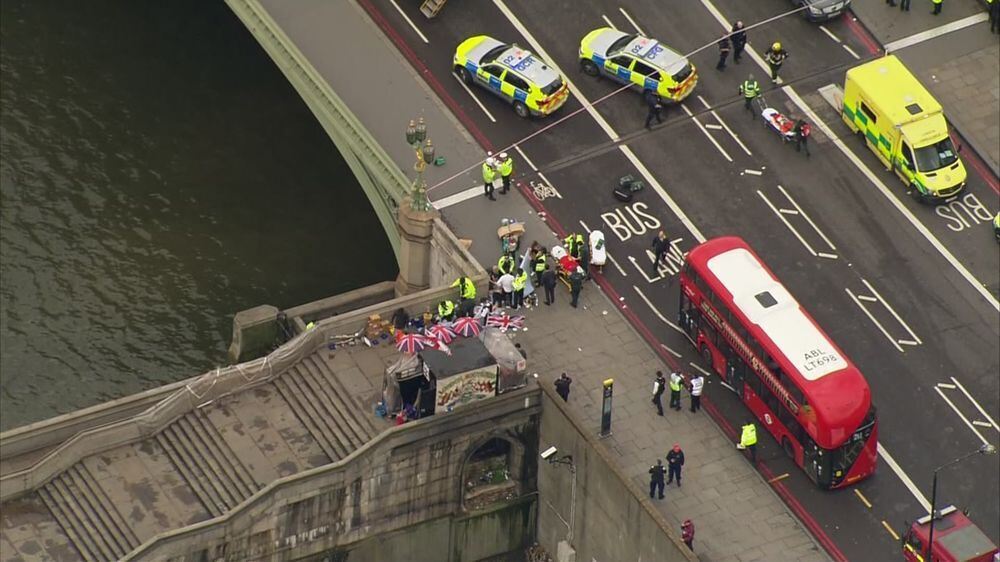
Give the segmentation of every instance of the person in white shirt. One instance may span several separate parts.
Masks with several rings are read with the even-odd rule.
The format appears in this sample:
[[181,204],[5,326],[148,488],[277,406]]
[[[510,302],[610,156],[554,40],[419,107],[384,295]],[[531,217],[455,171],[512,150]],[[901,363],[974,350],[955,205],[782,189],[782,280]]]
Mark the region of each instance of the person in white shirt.
[[514,288],[513,289],[514,277],[511,273],[506,273],[497,280],[503,292],[503,302],[505,307],[511,307],[512,303]]
[[690,388],[691,402],[690,411],[693,413],[697,412],[700,408],[700,400],[704,385],[704,378],[701,374],[696,372],[690,382]]

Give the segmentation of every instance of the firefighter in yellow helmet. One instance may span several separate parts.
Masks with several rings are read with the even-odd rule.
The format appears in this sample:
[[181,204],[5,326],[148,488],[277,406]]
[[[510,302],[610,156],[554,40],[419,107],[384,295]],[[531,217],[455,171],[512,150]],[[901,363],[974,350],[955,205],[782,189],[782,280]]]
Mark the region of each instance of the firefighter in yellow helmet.
[[772,81],[776,83],[778,82],[780,69],[785,60],[788,56],[787,50],[783,48],[780,42],[774,42],[770,48],[765,53],[764,57],[770,68]]

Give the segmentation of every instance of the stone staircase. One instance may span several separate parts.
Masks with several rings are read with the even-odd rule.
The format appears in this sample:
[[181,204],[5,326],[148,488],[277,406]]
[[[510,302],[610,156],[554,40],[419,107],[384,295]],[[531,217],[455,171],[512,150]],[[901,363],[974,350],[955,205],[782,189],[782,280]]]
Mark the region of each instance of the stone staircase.
[[378,432],[368,412],[356,403],[338,378],[318,355],[314,354],[307,357],[286,373],[274,380],[274,384],[282,396],[328,457],[333,462],[345,457],[368,441]]
[[201,409],[196,409],[175,421],[156,436],[156,440],[166,452],[172,463],[212,517],[221,515],[233,508],[256,492],[260,487],[232,449],[226,443],[216,428]]
[[82,462],[79,462],[37,490],[38,494],[77,549],[83,560],[90,562],[118,560],[140,545],[140,541],[128,524]]

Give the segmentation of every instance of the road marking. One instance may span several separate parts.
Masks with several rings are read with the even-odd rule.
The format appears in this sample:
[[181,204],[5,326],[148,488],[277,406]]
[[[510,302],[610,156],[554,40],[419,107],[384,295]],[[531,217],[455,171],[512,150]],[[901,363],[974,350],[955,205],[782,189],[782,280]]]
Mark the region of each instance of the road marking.
[[982,434],[979,431],[971,422],[944,393],[939,387],[935,386],[934,390],[938,393],[941,398],[947,403],[974,434],[980,439],[982,443],[986,445],[990,444],[988,440],[984,438]]
[[722,381],[719,381],[719,384],[724,387],[735,393],[736,391],[733,387],[726,383]]
[[682,354],[677,352],[664,344],[659,344],[666,350],[673,355],[678,358],[682,358]]
[[639,34],[645,36],[645,33],[638,25],[623,7],[620,7],[619,10],[625,17],[633,26]]
[[845,288],[845,290],[850,297],[865,314],[887,338],[898,351],[903,352],[903,350],[897,342],[878,321],[849,289]]
[[389,0],[395,8],[405,20],[417,34],[424,42],[425,44],[429,44],[429,40],[427,38],[419,29],[404,11],[400,7],[395,0]]
[[956,385],[952,384],[944,383],[938,383],[937,386],[942,388],[949,389],[953,389],[957,388]]
[[850,54],[856,59],[860,59],[861,57],[850,47],[846,44],[842,44],[842,47]]
[[862,300],[868,302],[874,302],[872,303],[879,302],[877,298],[865,295],[858,295],[859,300]]
[[693,362],[689,362],[689,365],[703,374],[707,376],[711,376],[711,373],[710,373],[706,370]]
[[[721,126],[725,129],[748,156],[752,156],[752,153],[735,133],[721,118],[706,100],[702,96],[698,95],[697,97],[716,119]],[[709,125],[705,124],[707,128]]]
[[989,428],[989,427],[993,427],[989,423],[980,421],[981,420],[973,420],[972,423],[977,426]]
[[[554,60],[506,5],[502,0],[494,0],[495,5],[526,40],[542,59],[547,61],[551,68],[564,77],[566,83],[570,90],[580,101],[583,107],[613,141],[618,141],[620,137],[603,117],[596,110],[591,103],[561,69],[553,62]],[[707,239],[656,179],[628,146],[619,145],[619,150],[625,155],[647,182],[691,233],[698,242],[703,242]]]
[[731,163],[734,161],[715,139],[695,117],[691,111],[683,104],[680,105],[690,118],[692,122],[698,126],[698,127],[725,158]]
[[743,173],[758,176],[762,176],[763,172],[758,170],[749,169],[745,169]]
[[486,115],[493,123],[496,123],[496,119],[492,115],[473,92],[457,74],[451,73],[459,83],[467,92]]
[[433,201],[432,204],[436,209],[440,210],[463,202],[476,197],[484,193],[482,186],[475,186],[443,198]]
[[617,30],[617,28],[613,23],[606,15],[602,14],[601,16],[607,24],[607,25],[613,29]]
[[[1000,311],[1000,302],[990,293],[985,284],[979,282],[957,258],[904,206],[884,184],[860,159],[856,154],[847,147],[825,122],[821,120],[795,91],[790,85],[782,88],[789,97],[833,143],[861,173],[865,175],[869,180],[914,227],[952,266],[985,299],[998,311]],[[709,0],[700,1],[726,31],[731,29],[731,24]],[[754,62],[765,71],[769,71],[768,66],[752,47],[748,47],[746,51]]]
[[[954,377],[949,377],[953,382],[977,409],[989,422],[997,431],[1000,431],[1000,427],[994,419],[987,413],[958,380]],[[938,386],[942,386],[940,383]]]
[[895,473],[914,496],[923,508],[929,513],[930,511],[930,503],[924,495],[919,490],[907,474],[903,471],[885,448],[884,448],[880,442],[877,445],[878,454],[884,459],[891,470]]
[[817,253],[782,214],[763,193],[761,190],[757,190],[757,193],[765,202],[785,225],[794,235],[807,250],[812,255],[815,257]]
[[827,29],[824,25],[821,24],[817,26],[828,36],[833,40],[838,43],[842,43],[842,42],[837,36]]
[[861,492],[861,491],[856,488],[855,487],[854,491],[858,498],[865,504],[868,509],[872,509],[872,505],[869,501]]
[[888,303],[875,289],[868,281],[862,278],[862,282],[883,305],[906,330],[917,344],[922,344],[922,342],[913,331],[902,319]]
[[[785,189],[780,183],[777,187],[785,196],[798,212],[820,236],[828,246],[830,250],[836,250],[835,246],[829,238],[823,233],[809,216],[798,204]],[[817,254],[826,257],[830,257],[830,254]]]
[[[610,252],[606,250],[606,256],[618,270],[623,277],[627,277],[627,273],[625,271],[612,256]],[[590,234],[591,230],[587,224],[583,222],[583,219],[578,221],[588,234]]]
[[893,538],[896,542],[900,540],[899,536],[885,520],[881,520],[882,525]]
[[821,252],[817,252],[817,256],[820,257],[828,259],[838,259],[838,255]]
[[720,125],[707,123],[705,126],[706,128],[714,130],[721,130],[724,128]]
[[633,289],[638,293],[640,297],[654,313],[661,320],[669,326],[683,335],[694,345],[694,341],[690,337],[685,331],[675,324],[667,319],[653,304],[643,292],[643,291],[633,284]]
[[935,28],[918,33],[886,44],[884,46],[886,54],[908,47],[918,44],[923,42],[972,25],[988,20],[988,14],[981,11],[975,14],[940,26]]
[[[515,149],[529,166],[533,172],[537,172],[539,170],[532,161],[528,157],[522,149],[517,145],[514,146]],[[546,181],[547,184],[551,185],[551,182]]]

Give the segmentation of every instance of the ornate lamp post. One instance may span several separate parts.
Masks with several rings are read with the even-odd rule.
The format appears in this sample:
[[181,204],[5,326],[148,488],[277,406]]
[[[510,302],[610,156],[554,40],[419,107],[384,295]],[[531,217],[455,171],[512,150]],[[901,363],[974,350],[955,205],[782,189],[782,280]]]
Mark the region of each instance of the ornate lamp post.
[[435,158],[435,149],[430,139],[427,138],[427,130],[424,118],[420,117],[416,122],[411,119],[406,130],[406,141],[413,148],[416,159],[414,166],[416,176],[411,189],[411,208],[416,211],[429,211],[431,206],[426,194],[427,184],[423,177],[423,173],[427,165],[433,162]]
[[977,449],[951,461],[935,469],[933,473],[931,508],[928,536],[928,542],[925,548],[924,554],[930,559],[930,555],[933,543],[935,519],[937,515],[936,510],[936,496],[938,472],[943,469],[958,463],[976,454],[996,454],[997,448],[990,444],[983,444]]

